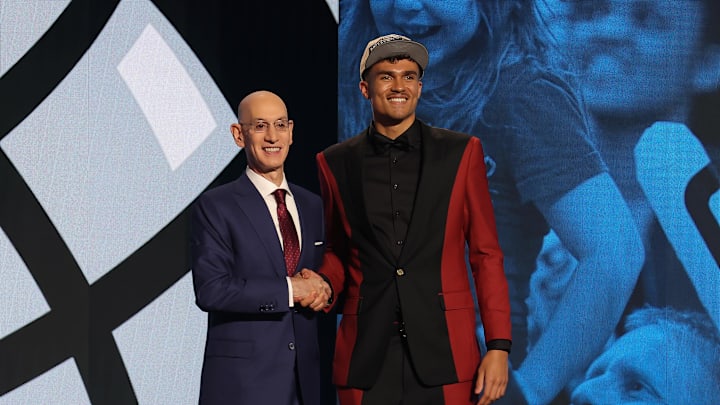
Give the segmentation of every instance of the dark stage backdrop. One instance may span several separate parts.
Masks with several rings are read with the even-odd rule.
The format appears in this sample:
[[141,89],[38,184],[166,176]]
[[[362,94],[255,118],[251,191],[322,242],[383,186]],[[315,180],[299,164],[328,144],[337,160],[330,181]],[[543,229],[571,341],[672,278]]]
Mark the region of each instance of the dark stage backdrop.
[[[318,192],[314,153],[336,141],[337,2],[303,1],[78,0],[32,1],[2,0],[0,9],[0,280],[0,404],[189,404],[197,402],[207,316],[194,305],[187,250],[189,204],[205,189],[235,179],[245,167],[244,156],[234,144],[229,129],[238,101],[251,90],[268,89],[283,97],[295,124],[293,149],[286,167],[290,180]],[[332,343],[334,319],[323,338]]]

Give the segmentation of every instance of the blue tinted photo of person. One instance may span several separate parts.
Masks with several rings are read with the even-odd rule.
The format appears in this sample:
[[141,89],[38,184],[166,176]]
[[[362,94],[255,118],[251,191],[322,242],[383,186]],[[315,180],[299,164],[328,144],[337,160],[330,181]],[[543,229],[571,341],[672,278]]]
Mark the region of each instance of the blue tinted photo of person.
[[717,404],[720,397],[720,336],[710,320],[705,313],[662,308],[647,307],[637,310],[629,315],[625,324],[625,332],[589,367],[585,380],[573,391],[572,400],[573,405],[620,404],[678,404],[711,405]]
[[[702,309],[694,290],[704,286],[691,285],[672,248],[673,241],[668,241],[658,223],[653,209],[638,180],[636,169],[658,157],[637,154],[636,145],[646,129],[652,127],[654,131],[672,130],[674,124],[668,126],[662,123],[680,123],[694,127],[692,112],[699,96],[717,93],[720,83],[720,3],[714,0],[617,0],[579,1],[537,0],[546,4],[554,21],[564,18],[564,22],[557,24],[557,37],[574,62],[580,87],[590,113],[591,128],[602,156],[630,207],[642,236],[647,256],[636,295],[635,306],[647,303],[657,306],[671,305],[679,308]],[[717,134],[714,141],[705,137],[703,141],[712,158],[718,159]],[[667,165],[682,164],[682,157],[668,159]],[[680,254],[697,255],[689,251]]]
[[[340,3],[339,52],[340,103],[339,120],[341,138],[361,131],[370,117],[369,111],[354,109],[363,103],[357,97],[356,67],[358,50],[363,48],[362,38],[392,32],[411,36],[425,43],[431,54],[429,74],[423,78],[424,96],[417,108],[419,118],[434,125],[470,133],[480,137],[486,152],[486,165],[510,290],[513,321],[512,383],[521,389],[525,401],[534,404],[550,403],[574,375],[580,374],[600,352],[619,321],[637,278],[643,258],[643,248],[629,210],[590,139],[584,111],[549,45],[548,35],[539,20],[534,1],[523,0],[453,1],[356,1]],[[528,286],[544,236],[552,228],[578,261],[570,282],[555,308],[555,313],[531,351],[527,353],[527,308]],[[509,403],[520,403],[509,392],[504,399]]]

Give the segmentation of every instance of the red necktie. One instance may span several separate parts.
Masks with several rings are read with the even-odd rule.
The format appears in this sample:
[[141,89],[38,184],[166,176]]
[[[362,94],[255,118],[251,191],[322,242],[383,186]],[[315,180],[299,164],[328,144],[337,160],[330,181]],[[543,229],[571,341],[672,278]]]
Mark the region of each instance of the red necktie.
[[286,191],[282,189],[276,189],[273,193],[277,203],[277,212],[280,230],[282,235],[286,267],[288,276],[292,276],[295,272],[296,267],[299,259],[300,252],[297,232],[290,214],[287,209],[285,202],[285,195]]

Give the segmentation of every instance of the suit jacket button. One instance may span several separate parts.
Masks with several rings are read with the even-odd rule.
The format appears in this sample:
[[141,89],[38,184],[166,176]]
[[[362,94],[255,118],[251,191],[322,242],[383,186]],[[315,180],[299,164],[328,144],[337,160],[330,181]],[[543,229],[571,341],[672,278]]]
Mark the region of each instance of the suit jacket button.
[[295,346],[294,342],[290,342],[288,345],[288,348],[291,350],[295,350]]
[[400,268],[398,269],[396,269],[396,274],[399,276],[403,276],[405,274],[404,269]]

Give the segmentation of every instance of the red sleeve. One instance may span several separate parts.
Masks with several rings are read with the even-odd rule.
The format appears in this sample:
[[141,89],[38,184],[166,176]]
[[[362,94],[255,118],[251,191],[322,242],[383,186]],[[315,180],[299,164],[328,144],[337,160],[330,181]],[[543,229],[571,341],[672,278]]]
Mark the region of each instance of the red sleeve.
[[[330,283],[333,290],[333,298],[338,297],[344,288],[348,243],[350,233],[336,181],[330,169],[323,153],[318,153],[316,157],[318,168],[321,192],[324,208],[324,217],[326,229],[326,248],[323,259],[323,263],[318,272],[325,276]],[[326,312],[331,310],[332,306],[325,309]],[[334,299],[333,304],[338,301]]]
[[510,310],[508,286],[503,267],[503,254],[499,245],[492,203],[490,197],[483,152],[479,139],[473,137],[468,144],[469,161],[466,179],[467,201],[465,207],[467,220],[465,232],[468,243],[469,253],[469,260],[475,285],[480,313],[484,328],[486,341],[497,339],[511,339],[511,329]]

